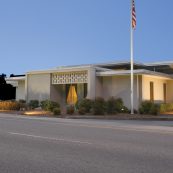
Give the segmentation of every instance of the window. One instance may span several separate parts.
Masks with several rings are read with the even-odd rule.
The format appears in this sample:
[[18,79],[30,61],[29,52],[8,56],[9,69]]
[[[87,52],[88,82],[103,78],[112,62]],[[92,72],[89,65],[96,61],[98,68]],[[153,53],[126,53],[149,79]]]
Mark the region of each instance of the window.
[[154,99],[154,83],[152,82],[150,82],[150,101],[152,101],[153,103]]

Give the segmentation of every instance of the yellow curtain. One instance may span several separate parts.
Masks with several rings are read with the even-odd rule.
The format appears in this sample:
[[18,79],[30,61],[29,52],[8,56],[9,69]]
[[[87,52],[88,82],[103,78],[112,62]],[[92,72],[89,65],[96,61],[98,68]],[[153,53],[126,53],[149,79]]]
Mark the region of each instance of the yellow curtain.
[[75,86],[71,85],[69,89],[67,100],[67,104],[71,104],[69,105],[73,104],[74,105],[77,101],[78,97],[77,99],[77,95],[76,91]]

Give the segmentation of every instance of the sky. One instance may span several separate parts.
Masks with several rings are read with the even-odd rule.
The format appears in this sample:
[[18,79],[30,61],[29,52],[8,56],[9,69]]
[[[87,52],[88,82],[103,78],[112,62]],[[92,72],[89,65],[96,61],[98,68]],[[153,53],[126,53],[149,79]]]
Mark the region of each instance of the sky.
[[[23,74],[28,71],[37,70],[50,69],[59,66],[99,63],[130,60],[130,6],[131,0],[7,0],[3,1],[1,0],[0,5],[0,73],[11,74]],[[134,34],[134,60],[138,62],[173,61],[173,0],[135,0],[137,24]]]

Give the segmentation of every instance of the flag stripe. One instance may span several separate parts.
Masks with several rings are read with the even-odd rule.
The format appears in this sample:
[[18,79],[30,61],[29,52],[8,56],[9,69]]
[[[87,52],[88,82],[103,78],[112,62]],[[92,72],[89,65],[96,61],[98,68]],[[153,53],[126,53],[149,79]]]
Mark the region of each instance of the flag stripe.
[[136,15],[135,4],[134,0],[132,2],[132,28],[135,29],[136,27]]

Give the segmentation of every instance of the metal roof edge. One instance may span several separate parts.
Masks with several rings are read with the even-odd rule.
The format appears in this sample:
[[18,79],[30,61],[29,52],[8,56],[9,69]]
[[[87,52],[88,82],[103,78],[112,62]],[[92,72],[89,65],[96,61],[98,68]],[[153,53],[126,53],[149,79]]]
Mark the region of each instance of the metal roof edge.
[[[143,74],[152,75],[164,77],[168,78],[173,79],[173,75],[163,74],[165,73],[156,72],[148,70],[142,69],[138,69],[140,70],[134,70],[134,74],[136,75],[137,74],[141,74],[141,75]],[[132,70],[121,70],[117,71],[111,70],[113,71],[98,72],[97,71],[96,76],[104,76],[119,75],[130,75],[131,71]]]
[[146,66],[154,66],[167,65],[173,65],[173,61],[160,61],[158,62],[144,63]]

